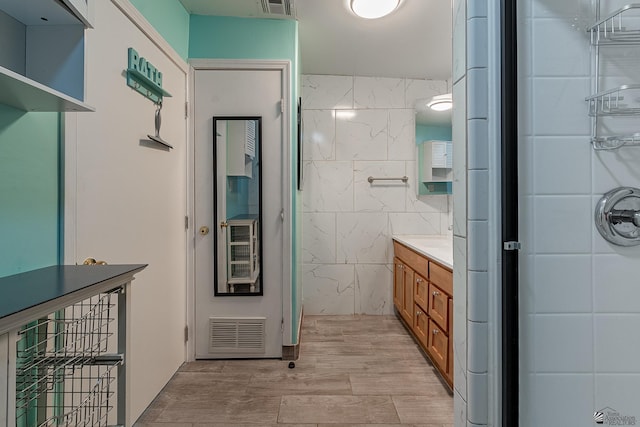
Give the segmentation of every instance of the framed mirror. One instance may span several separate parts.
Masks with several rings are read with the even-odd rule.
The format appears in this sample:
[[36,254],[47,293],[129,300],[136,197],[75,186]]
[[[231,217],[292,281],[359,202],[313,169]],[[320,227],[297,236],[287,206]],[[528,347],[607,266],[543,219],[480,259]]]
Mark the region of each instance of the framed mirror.
[[262,213],[261,117],[218,116],[213,118],[214,152],[214,190],[216,237],[214,255],[215,275],[214,296],[232,296],[263,295],[262,270],[262,217]]

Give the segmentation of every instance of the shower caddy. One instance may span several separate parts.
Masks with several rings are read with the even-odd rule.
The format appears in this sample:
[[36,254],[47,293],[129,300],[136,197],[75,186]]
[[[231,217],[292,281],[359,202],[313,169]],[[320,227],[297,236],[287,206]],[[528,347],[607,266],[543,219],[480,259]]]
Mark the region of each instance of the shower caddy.
[[[591,142],[595,150],[610,150],[626,146],[640,145],[640,132],[629,132],[617,133],[609,128],[616,126],[615,120],[611,121],[604,125],[605,118],[640,117],[640,84],[626,84],[611,88],[601,88],[601,50],[613,46],[640,46],[640,4],[629,4],[615,11],[604,18],[600,18],[600,0],[596,4],[596,23],[588,29],[590,35],[594,94],[585,99],[589,104],[589,115],[591,119]],[[632,24],[628,28],[625,24]]]

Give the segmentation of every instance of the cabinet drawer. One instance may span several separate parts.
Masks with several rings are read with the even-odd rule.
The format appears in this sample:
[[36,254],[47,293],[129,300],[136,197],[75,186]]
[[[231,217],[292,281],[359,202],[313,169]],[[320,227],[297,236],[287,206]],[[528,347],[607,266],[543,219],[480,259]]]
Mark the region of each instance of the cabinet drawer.
[[414,280],[414,289],[415,293],[414,298],[415,303],[419,305],[423,308],[428,310],[428,301],[429,289],[428,282],[425,278],[420,275],[416,273]]
[[442,372],[446,372],[447,368],[449,344],[447,335],[429,318],[428,337],[428,351],[433,361]]
[[421,307],[416,304],[415,307],[415,314],[413,326],[413,331],[415,335],[418,339],[421,344],[426,348],[428,347],[428,317]]
[[443,290],[431,283],[429,284],[428,303],[428,314],[438,325],[445,333],[448,333],[449,307],[448,303],[449,297]]
[[414,251],[395,241],[394,242],[394,252],[395,256],[401,259],[404,263],[409,265],[413,269],[424,277],[428,277],[428,260]]
[[439,287],[440,289],[445,291],[449,296],[453,296],[453,281],[452,272],[433,262],[429,262],[429,281]]

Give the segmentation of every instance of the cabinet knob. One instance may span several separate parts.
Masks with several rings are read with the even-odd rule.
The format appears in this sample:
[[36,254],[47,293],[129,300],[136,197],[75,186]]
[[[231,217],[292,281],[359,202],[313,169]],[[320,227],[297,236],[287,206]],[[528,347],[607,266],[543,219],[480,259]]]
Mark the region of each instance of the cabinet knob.
[[403,265],[399,264],[396,266],[400,269],[403,269]]
[[417,277],[416,282],[419,283],[423,282],[423,280],[419,278],[418,279]]
[[437,291],[434,291],[433,294],[433,296],[438,296],[441,294]]
[[416,316],[418,316],[422,314],[422,312],[418,310],[416,313]]
[[435,335],[439,333],[439,330],[435,329],[434,328],[433,333]]

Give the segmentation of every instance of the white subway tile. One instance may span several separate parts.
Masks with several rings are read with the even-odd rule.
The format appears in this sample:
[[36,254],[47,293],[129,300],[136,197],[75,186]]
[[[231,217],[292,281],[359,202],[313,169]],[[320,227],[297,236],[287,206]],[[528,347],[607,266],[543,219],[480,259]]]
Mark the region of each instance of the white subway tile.
[[489,240],[488,221],[468,221],[468,234],[467,238],[468,242],[468,253],[467,255],[468,269],[475,271],[488,271],[488,244]]
[[408,235],[425,234],[427,235],[440,234],[441,223],[440,225],[441,217],[439,213],[433,213],[423,212],[421,213],[389,213],[390,229],[391,235]]
[[322,213],[308,212],[303,215],[303,262],[306,264],[332,264],[336,263],[336,213]]
[[592,311],[592,276],[591,269],[592,261],[590,255],[537,255],[535,259],[535,281],[530,282],[535,300],[535,310],[539,313],[584,313]]
[[560,373],[565,372],[591,372],[593,368],[593,324],[591,315],[576,314],[578,315],[535,315],[535,365],[537,371],[547,373],[556,372]]
[[593,394],[594,396],[593,378],[592,374],[570,374],[564,375],[554,374],[537,375],[533,393],[533,401],[521,401],[522,413],[527,415],[527,418],[521,418],[521,424],[527,426],[590,426],[594,424],[593,416],[594,410]]
[[389,111],[389,123],[387,155],[387,160],[406,160],[408,161],[416,159],[416,145],[415,138],[416,132],[415,113],[413,109],[398,109]]
[[[599,151],[594,154],[593,159],[593,192],[600,195],[620,186],[640,187],[640,173],[636,165],[640,164],[640,149],[637,147],[624,147],[620,149],[612,151]],[[637,127],[639,121],[635,120]]]
[[405,80],[400,78],[363,77],[357,76],[354,79],[354,108],[358,109],[391,108],[405,108]]
[[468,196],[467,205],[468,209],[467,216],[468,220],[474,220],[481,221],[488,220],[489,212],[489,172],[486,170],[470,170],[468,173],[468,182],[467,186],[468,190]]
[[605,255],[595,255],[593,258],[593,266],[594,274],[593,281],[595,292],[595,311],[603,313],[636,313],[640,312],[640,291],[638,288],[638,282],[634,279],[638,273],[638,270],[640,250],[637,250],[635,256]]
[[476,68],[467,70],[467,119],[486,119],[488,116],[488,73],[486,68]]
[[589,76],[590,70],[590,60],[589,37],[586,31],[582,28],[577,28],[575,22],[564,19],[534,19],[533,24],[533,72],[536,77],[545,76],[580,77]]
[[382,315],[389,315],[393,314],[393,278],[392,265],[382,264],[357,264],[355,267],[355,314]]
[[591,194],[591,162],[592,148],[583,137],[571,137],[567,138],[555,137],[536,137],[533,141],[533,162],[536,168],[533,174],[535,193],[540,194]]
[[303,265],[303,272],[304,300],[304,306],[305,314],[340,315],[354,313],[354,265],[339,264],[341,265]]
[[302,97],[303,109],[349,109],[353,108],[353,77],[347,76],[313,75],[302,75]]
[[[487,18],[483,17],[475,17],[467,20],[467,34],[469,34],[469,38],[467,40],[467,56],[466,65],[467,69],[480,68],[488,67],[488,37]],[[468,14],[470,11],[468,8]]]
[[535,248],[537,253],[589,253],[591,249],[591,234],[588,230],[592,227],[593,210],[590,196],[539,196],[535,198],[534,212]]
[[[613,419],[616,412],[621,416],[635,417],[636,421],[640,420],[640,408],[638,396],[638,390],[640,390],[640,374],[610,374],[596,375],[596,397],[595,410],[605,410],[605,417],[609,416]],[[613,425],[605,420],[604,425]],[[612,412],[611,416],[608,412]]]
[[487,17],[487,0],[466,0],[467,8],[467,19],[482,17]]
[[468,320],[476,322],[488,322],[489,318],[489,280],[487,272],[479,272],[469,271],[467,275],[468,284],[467,282],[467,296],[468,294],[467,304]]
[[533,91],[530,103],[535,112],[533,116],[533,132],[539,136],[570,136],[589,135],[591,129],[589,117],[586,113],[585,99],[590,93],[590,78],[534,78],[533,83]]
[[489,165],[488,125],[487,119],[475,119],[467,121],[467,135],[468,143],[467,145],[468,169],[488,169]]
[[640,314],[595,314],[595,345],[597,350],[595,354],[595,370],[599,373],[640,373],[640,365],[637,360],[640,353],[640,341],[637,334],[640,329]]
[[388,110],[347,110],[336,112],[336,160],[387,160],[388,129]]
[[304,124],[303,141],[304,145],[303,150],[303,155],[305,160],[335,160],[335,116],[333,110],[304,110],[303,115]]
[[352,162],[322,161],[307,162],[305,166],[305,181],[303,194],[304,212],[328,212],[353,211],[353,167]]
[[339,263],[392,263],[392,242],[388,224],[388,214],[384,213],[338,213],[337,218],[337,255]]
[[489,352],[488,333],[488,324],[483,322],[479,322],[467,321],[468,347],[467,346],[468,358],[468,370],[473,373],[486,373],[488,370],[488,356]]
[[484,425],[488,423],[488,410],[489,402],[488,398],[489,392],[487,374],[483,373],[477,374],[472,372],[468,372],[468,379],[467,414],[469,422],[476,424]]

